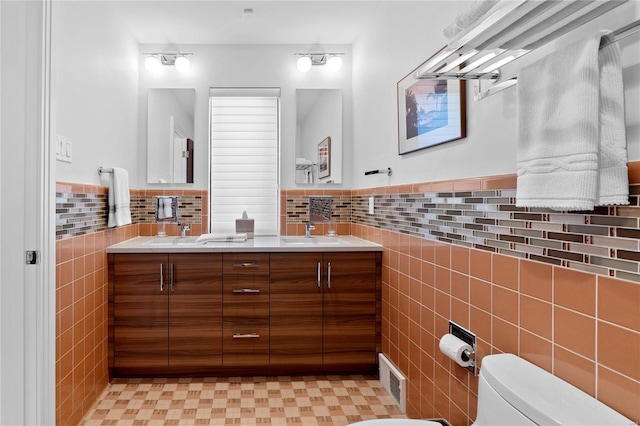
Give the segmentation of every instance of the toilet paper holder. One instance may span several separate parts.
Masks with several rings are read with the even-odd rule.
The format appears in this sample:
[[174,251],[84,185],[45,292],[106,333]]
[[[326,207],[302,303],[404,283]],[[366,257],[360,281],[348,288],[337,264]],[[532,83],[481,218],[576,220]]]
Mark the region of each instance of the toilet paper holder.
[[[463,341],[473,348],[471,352],[467,350],[463,351],[463,356],[467,357],[470,364],[464,368],[468,369],[470,371],[475,375],[477,375],[476,368],[477,363],[476,356],[477,351],[476,346],[476,335],[470,331],[460,326],[453,321],[449,321],[449,333],[453,335],[459,339]],[[468,361],[463,358],[464,361]]]

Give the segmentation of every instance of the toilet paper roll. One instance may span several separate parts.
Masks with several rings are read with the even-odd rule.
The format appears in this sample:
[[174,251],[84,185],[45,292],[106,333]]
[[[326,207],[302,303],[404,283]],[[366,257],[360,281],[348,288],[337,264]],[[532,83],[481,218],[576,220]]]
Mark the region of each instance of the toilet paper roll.
[[471,361],[465,353],[466,350],[468,354],[473,353],[473,348],[468,344],[462,340],[451,334],[445,334],[440,340],[439,345],[440,351],[459,365],[465,367],[471,365]]

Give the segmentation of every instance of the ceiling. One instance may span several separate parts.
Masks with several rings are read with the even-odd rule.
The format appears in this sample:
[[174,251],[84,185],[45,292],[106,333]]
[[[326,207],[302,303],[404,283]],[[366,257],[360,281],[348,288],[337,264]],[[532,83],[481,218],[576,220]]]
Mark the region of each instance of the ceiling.
[[[122,24],[140,44],[309,44],[351,44],[369,27],[378,24],[388,8],[401,1],[373,1],[285,0],[278,1],[258,0],[245,1],[241,0],[210,0],[188,1],[153,0],[127,1],[109,1],[109,6]],[[248,15],[244,13],[244,9],[252,9],[253,13]]]

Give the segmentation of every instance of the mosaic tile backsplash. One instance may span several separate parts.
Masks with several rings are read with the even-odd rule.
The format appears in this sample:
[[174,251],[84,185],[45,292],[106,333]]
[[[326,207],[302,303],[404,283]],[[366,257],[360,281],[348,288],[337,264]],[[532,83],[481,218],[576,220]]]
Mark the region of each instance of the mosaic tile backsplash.
[[[286,214],[288,223],[305,223],[309,221],[309,196],[327,196],[314,194],[308,195],[294,194],[286,195]],[[351,196],[349,190],[346,194],[332,195],[331,214],[332,220],[339,223],[351,221]]]
[[[107,215],[108,191],[107,187],[71,184],[59,183],[56,190],[56,238],[60,239],[93,233],[106,229],[107,221]],[[190,224],[194,230],[201,231],[206,221],[203,208],[207,196],[200,191],[167,190],[159,191],[131,190],[130,203],[132,218],[132,224],[142,224],[148,227],[155,226],[155,200],[157,195],[177,195],[179,199],[179,216],[181,224]],[[192,225],[200,225],[196,228]]]
[[633,206],[617,207],[600,207],[588,212],[561,212],[548,209],[520,208],[515,206],[516,189],[384,194],[375,195],[376,215],[368,215],[368,196],[352,196],[352,222],[377,227],[439,241],[542,262],[598,274],[640,282],[640,263],[638,219],[640,215],[637,196],[630,197]]

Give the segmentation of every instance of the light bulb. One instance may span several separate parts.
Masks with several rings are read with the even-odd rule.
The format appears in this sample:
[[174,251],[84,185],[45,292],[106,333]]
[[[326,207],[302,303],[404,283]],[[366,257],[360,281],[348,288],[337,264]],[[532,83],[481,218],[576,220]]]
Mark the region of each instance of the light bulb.
[[312,61],[310,57],[306,56],[303,56],[298,59],[297,64],[297,69],[301,72],[305,72],[309,71],[312,66]]
[[329,58],[327,62],[327,66],[329,70],[334,72],[339,70],[342,66],[342,59],[338,56],[333,56]]
[[175,68],[182,72],[185,72],[190,70],[190,62],[188,58],[184,56],[178,56],[175,60]]
[[161,64],[158,58],[154,56],[148,56],[145,60],[145,67],[148,71],[153,72],[157,72],[161,68]]

